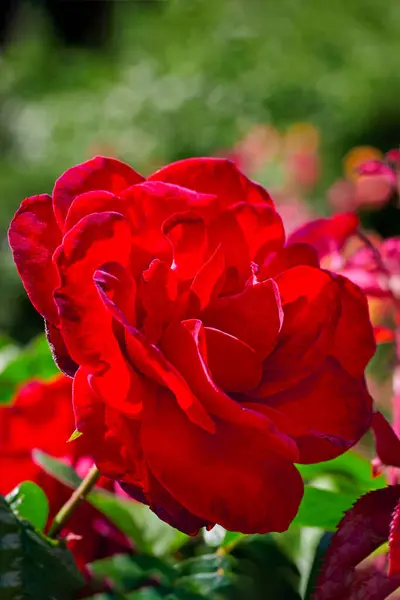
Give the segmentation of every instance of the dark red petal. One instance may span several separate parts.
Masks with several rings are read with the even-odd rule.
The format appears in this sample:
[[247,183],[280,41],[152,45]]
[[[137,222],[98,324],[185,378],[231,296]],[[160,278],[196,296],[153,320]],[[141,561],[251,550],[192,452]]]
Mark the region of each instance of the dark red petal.
[[373,330],[370,319],[368,305],[366,297],[359,287],[354,284],[347,279],[339,275],[332,274],[333,279],[340,289],[341,313],[336,329],[330,354],[339,361],[342,366],[354,377],[362,376],[366,366],[376,351],[376,345]]
[[170,494],[160,483],[149,469],[147,471],[147,480],[148,494],[150,501],[150,508],[158,517],[172,526],[189,535],[193,536],[197,534],[201,528],[210,524],[205,520],[200,518],[191,513]]
[[353,235],[359,226],[359,221],[356,213],[341,213],[329,218],[316,219],[302,226],[293,232],[287,240],[287,244],[300,243],[305,243],[314,247],[318,253],[320,259],[327,255],[340,250],[351,235]]
[[300,450],[300,458],[298,462],[305,463],[319,462],[331,459],[343,453],[357,442],[365,433],[371,424],[372,408],[372,400],[362,378],[354,379],[334,360],[329,357],[318,371],[295,386],[283,392],[265,398],[265,405],[276,409],[288,417],[295,427],[305,429],[308,433],[304,435],[295,433],[293,429],[287,433],[293,436]]
[[277,347],[265,361],[262,381],[258,394],[263,397],[289,388],[316,370],[324,361],[332,346],[335,331],[340,313],[340,289],[328,274],[320,270],[307,266],[297,266],[282,273],[276,277],[276,282],[279,288],[284,315],[283,324],[279,337]]
[[278,287],[272,279],[247,287],[240,294],[219,298],[204,310],[202,320],[206,326],[218,329],[236,337],[257,351],[261,357],[266,357],[273,349],[277,342],[278,335],[282,325],[283,317]]
[[249,179],[237,169],[234,163],[227,159],[219,158],[190,158],[167,165],[149,177],[149,181],[162,181],[179,185],[202,193],[218,195],[220,208],[225,208],[239,202],[254,204],[266,203],[272,205],[272,201],[268,193],[263,187]]
[[164,221],[162,229],[163,233],[170,241],[173,251],[173,268],[179,280],[185,281],[193,278],[209,257],[206,253],[208,248],[208,240],[205,225],[203,219],[193,212],[187,212],[183,213],[177,213]]
[[129,393],[133,380],[138,380],[138,375],[133,373],[122,354],[113,329],[113,320],[100,298],[93,277],[98,268],[109,262],[120,263],[122,267],[129,265],[131,243],[129,223],[121,215],[114,213],[94,213],[84,218],[67,233],[55,259],[62,283],[54,295],[59,311],[62,335],[72,359],[95,376],[91,383],[107,402],[126,412],[136,414],[140,405],[132,401]]
[[280,454],[286,458],[295,461],[298,457],[297,447],[290,438],[277,432],[269,419],[244,407],[224,393],[214,382],[207,364],[207,347],[206,334],[200,321],[194,319],[171,325],[165,333],[161,341],[160,346],[171,362],[185,378],[185,380],[209,413],[219,418],[230,422],[241,427],[255,428],[264,432],[273,451]]
[[111,158],[98,156],[81,164],[75,166],[69,169],[56,181],[53,193],[53,201],[54,211],[57,220],[61,227],[62,227],[72,201],[79,195],[94,190],[101,190],[111,192],[116,195],[123,190],[131,186],[142,182],[144,178],[133,170],[130,166],[118,160]]
[[72,359],[65,344],[60,328],[57,326],[45,321],[45,329],[46,335],[52,354],[54,360],[59,369],[66,375],[73,378],[79,366]]
[[255,351],[249,346],[237,338],[216,329],[206,327],[205,330],[207,363],[215,383],[226,392],[244,392],[255,388],[258,384],[261,378],[262,370],[262,364]]
[[56,306],[53,299],[53,291],[59,281],[57,271],[52,262],[52,256],[56,248],[61,242],[61,233],[53,214],[51,197],[45,194],[25,198],[12,221],[9,230],[9,241],[18,271],[31,302],[39,313],[48,321],[54,324],[58,324],[58,315]]
[[306,265],[318,268],[319,264],[318,254],[314,248],[307,244],[297,243],[286,246],[277,252],[270,255],[267,258],[257,274],[257,279],[260,281],[270,278],[274,278],[282,272],[293,267],[301,265]]
[[371,425],[375,440],[375,445],[378,458],[383,465],[400,468],[400,441],[392,427],[382,414],[378,411],[373,413]]
[[267,435],[252,428],[238,427],[227,421],[218,421],[216,433],[212,435],[193,425],[179,409],[170,395],[158,399],[155,413],[143,422],[141,437],[145,459],[157,479],[170,493],[174,498],[191,512],[211,523],[218,523],[229,530],[247,533],[262,533],[286,530],[296,513],[303,494],[302,480],[294,465],[273,453]]

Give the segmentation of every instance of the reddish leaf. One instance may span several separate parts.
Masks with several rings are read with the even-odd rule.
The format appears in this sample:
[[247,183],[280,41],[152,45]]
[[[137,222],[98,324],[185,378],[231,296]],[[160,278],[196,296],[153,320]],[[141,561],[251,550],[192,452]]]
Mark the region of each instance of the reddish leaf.
[[392,521],[390,526],[389,547],[389,574],[393,576],[400,576],[400,500],[396,506],[392,517]]
[[[380,585],[376,585],[378,574],[370,572],[363,574],[363,569],[357,569],[358,565],[389,538],[392,514],[400,498],[400,484],[373,491],[361,497],[345,515],[339,524],[337,531],[333,537],[313,596],[313,600],[353,600],[360,599],[379,600],[388,594],[382,595],[382,589],[390,588],[389,593],[395,589],[400,582],[389,582],[385,580],[384,586],[381,577],[384,573],[379,575]],[[396,583],[395,588],[391,587],[391,583]]]

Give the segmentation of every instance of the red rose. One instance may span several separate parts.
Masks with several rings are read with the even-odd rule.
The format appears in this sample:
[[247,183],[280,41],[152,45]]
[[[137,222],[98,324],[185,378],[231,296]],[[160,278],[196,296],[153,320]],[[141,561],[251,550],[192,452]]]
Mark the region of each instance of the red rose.
[[[67,445],[67,441],[75,427],[71,408],[72,380],[64,376],[58,376],[47,382],[33,380],[21,387],[10,405],[0,406],[0,493],[5,495],[20,483],[27,480],[36,482],[45,492],[48,498],[50,507],[49,522],[71,495],[71,490],[46,473],[33,462],[31,454],[33,449],[37,448],[82,470],[87,462],[88,451],[86,445],[86,440],[82,437]],[[70,546],[79,567],[83,568],[86,563],[129,548],[129,544],[124,536],[118,531],[95,509],[85,502],[79,506],[68,522],[67,529],[62,532],[64,535],[71,532],[80,538],[72,541]],[[101,478],[101,485],[110,488],[110,481]]]
[[77,426],[91,446],[91,452],[101,472],[120,481],[133,497],[148,504],[161,518],[189,534],[215,522],[231,530],[246,532],[284,531],[296,514],[303,492],[303,482],[293,463],[325,461],[342,453],[359,440],[371,422],[371,399],[364,383],[364,369],[375,348],[366,301],[360,290],[346,279],[320,269],[316,251],[306,244],[285,245],[283,225],[266,190],[245,177],[228,159],[190,159],[171,164],[145,179],[124,164],[113,159],[98,157],[67,171],[56,183],[52,194],[25,199],[10,226],[10,241],[17,267],[33,304],[46,319],[49,338],[59,365],[74,377],[74,402]]

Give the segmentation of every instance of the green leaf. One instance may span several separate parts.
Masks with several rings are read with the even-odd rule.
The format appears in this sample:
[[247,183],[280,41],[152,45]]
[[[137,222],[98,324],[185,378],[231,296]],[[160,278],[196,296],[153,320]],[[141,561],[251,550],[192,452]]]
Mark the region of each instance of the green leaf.
[[[45,379],[49,378],[59,372],[54,362],[45,336],[41,335],[36,338],[28,345],[22,349],[14,347],[9,348],[5,347],[0,353],[0,403],[6,403],[10,402],[19,384],[33,378],[38,377]],[[5,360],[3,354],[9,352]]]
[[171,585],[177,577],[175,570],[171,565],[157,557],[145,555],[140,555],[116,554],[111,557],[93,562],[88,567],[96,579],[102,580],[106,578],[112,581],[114,590],[121,593],[130,591],[153,581],[163,585]]
[[296,465],[302,476],[305,481],[310,481],[320,476],[332,475],[338,481],[340,489],[340,483],[343,482],[343,478],[347,478],[356,492],[368,491],[385,487],[386,483],[383,476],[372,478],[372,471],[370,461],[353,450],[347,452],[336,459],[311,465]]
[[148,587],[129,593],[124,596],[125,600],[158,600],[162,599],[167,600],[206,600],[205,596],[201,595],[185,590],[170,590],[169,588],[157,587]]
[[272,534],[265,535],[249,535],[243,538],[232,549],[231,554],[235,560],[233,572],[235,579],[235,592],[232,596],[234,600],[250,599],[255,600],[300,600],[299,588],[300,576],[298,569],[292,560],[277,542]]
[[84,584],[84,580],[74,562],[73,556],[63,543],[49,540],[37,532],[29,522],[20,520],[15,514],[4,498],[0,495],[0,586],[2,600],[36,600],[40,599],[63,600],[71,600]]
[[218,553],[214,553],[188,559],[176,565],[176,569],[179,575],[176,586],[184,588],[190,591],[207,595],[216,592],[220,593],[229,589],[232,585],[232,575],[233,557]]
[[303,499],[298,512],[291,526],[297,526],[318,527],[328,531],[334,531],[344,512],[350,508],[357,498],[357,495],[343,494],[306,485]]
[[[87,495],[87,501],[105,515],[122,531],[133,540],[137,549],[142,552],[161,556],[165,554],[174,552],[186,542],[188,537],[159,519],[146,505],[124,498],[120,497],[101,489],[96,489]],[[82,482],[73,469],[60,461],[36,449],[33,454],[35,461],[47,472],[63,483],[72,488],[76,488]]]
[[38,531],[43,531],[47,523],[49,511],[49,505],[47,497],[43,491],[35,482],[27,481],[20,484],[15,488],[6,496],[6,500],[17,517],[28,520]]

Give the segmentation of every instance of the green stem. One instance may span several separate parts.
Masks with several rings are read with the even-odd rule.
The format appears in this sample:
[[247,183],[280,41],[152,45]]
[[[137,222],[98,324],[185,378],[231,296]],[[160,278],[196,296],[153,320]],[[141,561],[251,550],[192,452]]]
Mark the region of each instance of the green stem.
[[47,533],[48,537],[55,538],[59,533],[75,510],[85,499],[85,498],[94,486],[100,477],[100,472],[94,464],[88,473],[66,503],[62,507],[56,515]]

